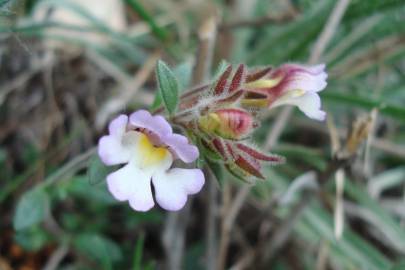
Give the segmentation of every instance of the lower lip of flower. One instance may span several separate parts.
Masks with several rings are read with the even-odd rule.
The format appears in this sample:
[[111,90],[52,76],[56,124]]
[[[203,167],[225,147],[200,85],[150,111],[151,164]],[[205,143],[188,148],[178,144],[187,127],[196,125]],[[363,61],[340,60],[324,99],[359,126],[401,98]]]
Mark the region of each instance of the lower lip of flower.
[[160,163],[169,153],[169,152],[166,148],[162,147],[157,147],[152,144],[150,140],[145,134],[141,134],[140,137],[137,150],[141,153],[142,157],[141,162],[141,167],[143,168],[156,165]]

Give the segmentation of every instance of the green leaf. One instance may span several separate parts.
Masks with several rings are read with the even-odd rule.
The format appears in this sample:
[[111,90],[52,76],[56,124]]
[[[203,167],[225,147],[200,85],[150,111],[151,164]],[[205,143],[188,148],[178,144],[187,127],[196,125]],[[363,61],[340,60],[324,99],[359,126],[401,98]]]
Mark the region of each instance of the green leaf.
[[[319,203],[315,202],[304,212],[304,219],[300,221],[298,226],[296,227],[299,231],[300,236],[306,238],[310,241],[319,241],[319,236],[322,239],[327,240],[333,251],[333,257],[337,253],[343,255],[341,262],[351,265],[353,269],[375,269],[373,270],[387,269],[391,266],[391,262],[381,253],[364,239],[354,232],[348,227],[345,228],[345,232],[340,240],[336,241],[333,230],[333,219],[326,211],[319,207]],[[308,226],[305,231],[301,231],[303,224]]]
[[118,203],[112,196],[108,191],[105,181],[97,185],[93,185],[88,181],[86,176],[76,176],[67,181],[66,181],[58,185],[54,191],[58,193],[62,200],[68,197],[76,197],[84,200],[89,202],[89,204],[93,204],[98,207],[102,207],[108,205],[112,205]]
[[369,192],[368,193],[374,198],[379,198],[382,192],[383,192],[388,189],[392,188],[396,186],[400,186],[405,180],[405,167],[401,166],[396,168],[387,170],[373,177],[368,181],[367,188]]
[[405,231],[401,228],[401,224],[398,222],[385,211],[376,200],[372,199],[364,190],[361,186],[357,184],[352,181],[346,181],[345,188],[346,193],[355,201],[369,211],[370,211],[369,218],[368,222],[381,232],[382,235],[388,239],[390,244],[400,251],[405,253]]
[[391,269],[392,270],[401,270],[405,269],[405,261],[404,259],[400,261],[394,265]]
[[7,152],[2,148],[0,148],[0,164],[1,164],[6,161],[7,157]]
[[[319,202],[314,201],[308,206],[303,215],[294,228],[297,237],[301,238],[309,246],[315,246],[319,245],[320,241],[326,241],[330,248],[330,252],[328,256],[335,263],[343,269],[389,269],[391,265],[391,261],[368,241],[353,230],[349,226],[345,226],[345,229],[341,239],[337,241],[333,229],[333,217],[320,206]],[[278,193],[286,190],[290,181],[290,177],[275,173],[274,169],[266,168],[265,175],[273,181],[265,181],[270,185],[271,189],[275,189]],[[277,213],[282,219],[286,213],[283,208],[279,208]]]
[[142,260],[144,244],[144,234],[141,234],[138,239],[136,243],[135,251],[134,255],[133,270],[141,270],[142,268]]
[[256,64],[267,65],[270,63],[278,65],[289,59],[302,60],[306,57],[309,47],[321,30],[330,13],[334,2],[335,1],[319,1],[312,9],[305,13],[296,20],[284,26],[275,26],[270,28],[265,32],[260,34],[264,37],[258,41],[256,46],[247,57],[249,64]]
[[153,32],[159,39],[163,41],[167,39],[168,35],[168,34],[165,29],[160,27],[158,23],[156,21],[154,16],[148,13],[148,11],[136,0],[126,0],[126,3],[144,20],[150,27]]
[[120,248],[116,243],[109,239],[97,234],[91,233],[79,235],[74,241],[74,246],[82,253],[102,265],[102,269],[113,269],[112,263],[118,261],[122,259],[122,252]]
[[90,184],[93,185],[97,184],[105,180],[107,175],[116,169],[116,166],[108,166],[104,165],[98,156],[99,155],[94,155],[94,156],[91,160],[88,169],[88,179]]
[[360,0],[356,0],[351,2],[350,6],[348,7],[343,19],[343,21],[350,20],[359,20],[363,16],[370,16],[376,13],[379,13],[391,9],[399,8],[403,6],[403,1],[393,0],[383,0],[385,1],[374,0],[364,1]]
[[39,226],[35,226],[31,228],[26,230],[16,232],[14,236],[14,240],[24,249],[30,251],[37,251],[44,247],[45,245],[51,241],[51,237],[40,227]]
[[173,72],[178,81],[181,93],[185,91],[188,86],[190,85],[192,77],[192,73],[193,67],[191,62],[189,60],[188,62],[184,62],[176,66],[173,70]]
[[[191,79],[191,75],[192,67],[191,63],[187,62],[185,62],[175,67],[177,68],[173,69],[174,74],[177,79],[179,87],[179,91],[182,92],[189,86]],[[156,91],[153,103],[150,107],[150,110],[153,111],[157,110],[162,104],[162,100],[161,93],[160,91]]]
[[325,99],[325,100],[342,103],[349,105],[357,106],[365,109],[370,110],[374,108],[378,108],[381,113],[398,119],[403,121],[405,118],[405,111],[404,107],[396,106],[398,105],[389,104],[381,100],[379,100],[369,97],[356,96],[351,93],[339,93],[336,91],[325,91],[321,93],[321,97]]
[[222,165],[216,162],[213,162],[206,159],[206,163],[214,175],[217,180],[220,187],[222,188],[223,184],[223,183],[225,180],[224,170]]
[[312,148],[300,145],[284,143],[280,143],[272,150],[276,153],[282,156],[285,156],[288,161],[295,160],[299,162],[307,163],[320,170],[324,170],[326,167],[326,163],[325,158],[321,152]]
[[42,189],[37,188],[27,192],[21,198],[17,205],[16,211],[13,222],[14,228],[16,230],[22,230],[39,223],[44,219],[47,214],[49,210],[50,204],[49,198],[47,193]]
[[172,114],[176,111],[178,105],[179,99],[179,85],[176,78],[174,74],[170,69],[163,61],[159,60],[157,63],[157,67],[156,71],[160,94],[162,98],[163,103],[169,113]]
[[153,111],[157,110],[161,105],[162,104],[162,100],[161,96],[160,91],[156,91],[153,103],[152,104],[150,107],[150,110]]

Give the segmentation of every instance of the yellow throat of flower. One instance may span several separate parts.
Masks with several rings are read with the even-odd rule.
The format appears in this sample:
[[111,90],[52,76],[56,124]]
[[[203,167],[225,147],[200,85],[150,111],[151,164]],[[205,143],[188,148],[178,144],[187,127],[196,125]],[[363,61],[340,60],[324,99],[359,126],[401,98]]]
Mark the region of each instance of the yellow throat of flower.
[[[255,90],[252,92],[259,93],[263,89],[265,94],[265,90],[274,87],[278,85],[282,79],[282,77],[281,76],[273,79],[261,79],[251,82],[247,83],[243,85],[243,88],[249,91],[250,90]],[[255,98],[246,98],[241,101],[242,106],[248,107],[263,108],[268,106],[269,102],[269,100],[264,96],[265,97]]]
[[264,89],[271,88],[279,84],[282,79],[281,75],[280,77],[279,77],[272,79],[262,79],[251,82],[244,84],[243,88],[248,89]]
[[158,164],[165,159],[167,154],[169,154],[169,152],[166,148],[162,147],[157,147],[152,144],[150,140],[145,134],[141,134],[140,137],[138,144],[138,149],[136,149],[140,152],[141,156],[141,167],[143,168],[156,165]]

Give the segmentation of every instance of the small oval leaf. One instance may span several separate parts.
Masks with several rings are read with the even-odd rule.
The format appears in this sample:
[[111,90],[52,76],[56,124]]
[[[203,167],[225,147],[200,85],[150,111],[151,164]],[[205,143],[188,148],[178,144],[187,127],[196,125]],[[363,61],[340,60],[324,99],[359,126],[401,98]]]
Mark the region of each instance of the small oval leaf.
[[110,239],[98,234],[94,233],[83,233],[76,236],[73,243],[77,250],[81,253],[89,258],[94,260],[98,263],[104,267],[101,269],[113,269],[113,263],[122,260],[123,256],[121,248],[115,242]]
[[17,205],[15,214],[13,224],[15,230],[21,230],[37,224],[43,220],[46,216],[49,210],[50,204],[48,195],[43,189],[37,188],[26,192],[21,198]]
[[159,60],[157,63],[157,67],[156,72],[159,88],[160,93],[163,103],[170,115],[174,114],[177,108],[179,100],[179,85],[177,80],[174,74],[171,70],[163,61]]

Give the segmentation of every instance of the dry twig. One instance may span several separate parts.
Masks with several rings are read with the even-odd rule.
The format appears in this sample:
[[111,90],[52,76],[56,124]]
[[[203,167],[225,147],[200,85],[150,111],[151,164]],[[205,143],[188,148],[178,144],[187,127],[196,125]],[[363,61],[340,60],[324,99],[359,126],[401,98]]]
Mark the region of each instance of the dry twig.
[[96,129],[100,130],[104,127],[108,120],[110,116],[124,109],[127,105],[135,96],[139,90],[149,77],[153,71],[157,60],[160,56],[160,52],[156,52],[150,56],[144,65],[140,68],[136,74],[133,79],[129,79],[109,63],[106,61],[102,61],[98,59],[99,63],[103,63],[102,65],[106,71],[108,69],[110,74],[113,74],[120,86],[121,90],[119,94],[115,97],[110,99],[102,106],[97,114],[96,123]]
[[[181,211],[176,213],[169,213],[163,235],[163,242],[166,252],[167,268],[174,270],[181,269],[183,255],[184,251],[185,233],[189,218],[192,201],[190,198],[189,201],[185,208]],[[213,52],[216,35],[216,20],[213,18],[208,18],[202,26],[199,33],[200,41],[200,49],[193,75],[193,83],[196,85],[201,84],[209,75],[211,69]],[[210,266],[215,265],[216,245],[216,203],[217,188],[212,178],[206,175],[209,195],[208,213],[207,220],[207,268],[211,270]]]

